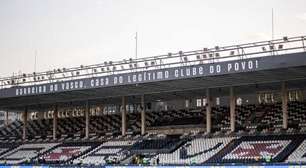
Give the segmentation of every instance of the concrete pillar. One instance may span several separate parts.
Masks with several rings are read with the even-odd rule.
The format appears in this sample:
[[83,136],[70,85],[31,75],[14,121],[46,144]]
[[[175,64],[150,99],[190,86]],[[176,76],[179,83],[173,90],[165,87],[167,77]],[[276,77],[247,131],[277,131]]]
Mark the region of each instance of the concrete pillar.
[[54,108],[53,119],[53,140],[56,140],[57,131],[57,127],[58,115],[58,107],[56,104]]
[[141,98],[141,135],[144,135],[145,133],[145,128],[146,130],[145,125],[145,106],[144,99],[144,95],[142,95]]
[[210,93],[210,89],[207,88],[206,91],[206,102],[207,100],[206,109],[206,131],[207,133],[211,133],[212,124],[211,121],[212,105],[212,101]]
[[7,109],[6,114],[5,121],[5,125],[8,126],[9,122],[9,111]]
[[235,130],[235,115],[236,115],[235,113],[236,99],[234,95],[234,88],[232,87],[230,87],[230,126],[231,132],[234,132]]
[[288,127],[288,96],[287,87],[285,82],[283,82],[281,86],[281,90],[282,104],[283,121],[283,129],[287,129]]
[[89,137],[89,116],[90,106],[88,101],[86,102],[85,117],[85,136],[87,140]]
[[122,134],[123,136],[126,135],[127,126],[126,121],[126,99],[123,95],[122,100],[122,110],[121,108],[122,112],[121,110],[122,116]]
[[23,113],[23,132],[22,139],[25,140],[26,138],[26,130],[27,124],[28,112],[28,108],[26,107],[24,112]]

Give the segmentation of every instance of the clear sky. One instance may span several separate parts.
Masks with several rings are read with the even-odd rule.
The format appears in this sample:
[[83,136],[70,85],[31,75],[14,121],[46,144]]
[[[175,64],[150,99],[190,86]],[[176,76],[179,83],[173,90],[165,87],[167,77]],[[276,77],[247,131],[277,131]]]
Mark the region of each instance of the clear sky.
[[139,57],[144,57],[165,54],[169,52],[187,51],[209,47],[227,45],[271,39],[271,9],[274,8],[275,32],[275,38],[285,36],[295,36],[306,35],[306,0],[0,0],[0,76],[11,76],[13,72],[32,73],[34,69],[35,51],[37,51],[37,71],[44,71],[56,68],[71,67],[88,64],[101,63],[105,61],[127,59],[135,56],[135,32],[138,31],[139,49]]

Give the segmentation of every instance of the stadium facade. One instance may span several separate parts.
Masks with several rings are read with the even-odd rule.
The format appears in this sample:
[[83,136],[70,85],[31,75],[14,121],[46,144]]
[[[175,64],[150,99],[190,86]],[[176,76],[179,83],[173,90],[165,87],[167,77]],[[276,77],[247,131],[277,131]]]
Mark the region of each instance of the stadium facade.
[[306,133],[306,103],[304,99],[306,82],[306,59],[305,36],[302,36],[223,47],[217,46],[194,51],[173,53],[145,58],[124,60],[115,62],[111,61],[93,65],[55,69],[50,71],[0,78],[0,109],[7,113],[14,112],[22,114],[22,120],[7,124],[0,129],[0,163],[7,165],[42,165],[131,165],[135,164],[154,165],[225,165],[234,163],[240,165],[277,164],[294,165],[303,164],[306,160]]

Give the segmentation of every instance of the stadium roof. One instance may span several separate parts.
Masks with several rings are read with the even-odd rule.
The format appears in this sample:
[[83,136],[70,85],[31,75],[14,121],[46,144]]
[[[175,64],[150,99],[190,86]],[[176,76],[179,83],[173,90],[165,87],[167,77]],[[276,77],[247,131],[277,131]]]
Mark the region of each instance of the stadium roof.
[[[249,86],[258,87],[258,84],[276,89],[281,87],[277,82],[284,81],[289,81],[288,85],[303,87],[306,79],[306,55],[304,43],[306,37],[299,37],[297,38],[286,38],[274,41],[245,44],[235,47],[236,50],[228,49],[232,47],[216,47],[212,49],[205,49],[201,54],[199,51],[182,53],[181,51],[173,58],[179,58],[181,66],[172,66],[174,63],[165,64],[163,68],[141,69],[137,69],[130,72],[120,73],[116,73],[98,76],[88,76],[78,79],[71,80],[71,78],[64,80],[54,82],[33,84],[31,85],[27,84],[5,88],[0,90],[0,108],[4,110],[23,110],[25,106],[40,107],[47,106],[58,103],[81,102],[87,100],[93,100],[101,99],[114,98],[124,96],[146,95],[146,100],[158,100],[161,96],[170,98],[172,97],[204,94],[203,88],[221,88],[231,86],[239,86],[245,89],[238,89],[240,93],[251,91]],[[206,54],[213,57],[205,59],[198,59],[199,55],[202,57]],[[262,49],[262,52],[255,52],[252,46]],[[232,55],[234,51],[242,51],[240,55]],[[223,56],[222,52],[230,52],[230,56]],[[295,43],[294,45],[283,46],[290,42]],[[136,63],[148,61],[145,58]],[[246,52],[246,50],[252,48],[252,52]],[[222,94],[222,89],[218,89],[219,94]],[[195,60],[191,61],[191,57],[195,57]],[[245,45],[245,49],[240,47]],[[196,89],[196,92],[191,91]],[[270,83],[276,83],[271,85]],[[163,59],[168,60],[168,58]]]

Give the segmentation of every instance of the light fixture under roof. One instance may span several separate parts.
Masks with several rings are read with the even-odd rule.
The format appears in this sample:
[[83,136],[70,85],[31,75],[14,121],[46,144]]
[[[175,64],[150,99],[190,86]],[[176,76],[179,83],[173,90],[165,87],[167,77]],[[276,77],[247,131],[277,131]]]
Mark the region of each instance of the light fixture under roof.
[[186,63],[188,60],[188,58],[186,56],[183,58]]
[[279,44],[278,47],[279,50],[283,49],[283,44]]

